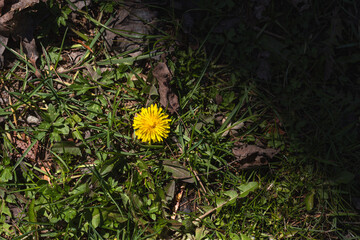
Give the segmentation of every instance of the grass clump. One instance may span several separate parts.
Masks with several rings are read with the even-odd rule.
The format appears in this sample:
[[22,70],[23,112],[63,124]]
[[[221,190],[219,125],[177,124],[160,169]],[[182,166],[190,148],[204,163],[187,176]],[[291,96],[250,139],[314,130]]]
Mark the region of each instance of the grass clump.
[[[297,132],[288,130],[297,126],[284,117],[284,105],[275,105],[260,86],[259,78],[251,75],[251,68],[234,68],[231,64],[224,65],[223,54],[227,53],[225,46],[221,52],[207,51],[209,35],[196,50],[175,44],[175,51],[167,51],[167,45],[174,46],[175,38],[170,34],[162,31],[161,40],[137,57],[130,56],[131,52],[116,54],[107,52],[102,34],[108,29],[108,22],[101,19],[102,14],[111,14],[113,5],[108,3],[99,5],[97,18],[80,10],[78,17],[93,27],[93,35],[82,34],[83,28],[73,29],[72,33],[83,38],[85,46],[67,43],[69,31],[64,29],[61,46],[43,47],[39,70],[28,62],[25,55],[9,49],[18,57],[13,66],[2,73],[2,98],[7,100],[1,102],[1,130],[2,138],[0,154],[2,158],[0,189],[2,205],[0,213],[1,236],[5,238],[64,239],[186,239],[305,239],[317,239],[356,238],[359,230],[355,224],[359,216],[343,196],[355,193],[353,189],[344,187],[356,177],[349,169],[338,172],[332,180],[320,167],[321,163],[307,160],[320,159],[329,162],[323,155],[321,128],[313,140],[318,148],[309,153],[301,141],[311,138],[312,133],[304,134],[305,138],[298,138]],[[154,49],[165,53],[161,61],[166,63],[172,74],[169,84],[178,98],[178,108],[169,115],[170,131],[162,143],[145,144],[138,140],[133,128],[134,118],[144,108],[160,102],[163,94],[153,71],[158,62]],[[73,66],[67,62],[66,55],[81,50],[80,60]],[[307,90],[301,87],[289,88],[282,94],[290,98],[295,90],[310,97]],[[300,114],[290,101],[288,107],[294,115]],[[228,5],[220,5],[218,10],[228,9]],[[160,37],[148,34],[147,39]],[[65,18],[61,23],[68,26]],[[243,39],[247,45],[251,40]],[[327,103],[316,103],[318,107]]]

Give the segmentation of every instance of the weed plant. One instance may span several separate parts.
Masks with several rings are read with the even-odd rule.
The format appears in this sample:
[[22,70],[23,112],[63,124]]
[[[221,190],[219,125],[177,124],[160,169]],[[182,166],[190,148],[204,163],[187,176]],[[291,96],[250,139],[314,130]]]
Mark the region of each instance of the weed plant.
[[[329,9],[320,9],[322,3],[313,3],[318,15],[296,15],[292,22],[286,22],[286,5],[277,8],[274,0],[265,15],[270,16],[251,29],[243,21],[237,26],[242,35],[228,32],[207,34],[200,28],[192,37],[201,43],[195,50],[185,44],[176,44],[176,37],[164,31],[148,38],[162,37],[139,57],[131,57],[126,53],[113,57],[106,50],[102,36],[109,23],[101,18],[102,14],[111,14],[118,3],[99,3],[98,8],[85,11],[78,11],[79,16],[93,28],[93,35],[87,35],[81,27],[75,28],[67,21],[69,6],[52,4],[48,7],[57,14],[58,32],[62,34],[62,42],[58,45],[43,46],[38,69],[28,62],[24,53],[8,48],[17,58],[11,68],[1,72],[1,144],[0,189],[1,203],[0,212],[1,238],[10,239],[259,239],[357,239],[359,215],[348,201],[358,193],[354,187],[356,160],[359,144],[355,131],[351,132],[356,122],[345,124],[353,115],[357,116],[355,95],[348,95],[338,88],[335,78],[324,80],[319,67],[325,65],[326,59],[321,59],[318,44],[325,40],[307,37],[297,38],[303,30],[297,23],[303,18],[307,19],[309,35],[317,29],[310,24],[313,16],[328,18]],[[150,70],[157,64],[156,51],[165,52],[165,60],[173,76],[170,84],[179,99],[179,109],[171,116],[170,135],[163,143],[145,144],[136,139],[132,125],[134,116],[144,107],[159,103],[158,85]],[[240,143],[278,150],[274,158],[261,165],[244,170],[232,151]],[[208,19],[200,24],[210,24],[212,29],[237,5],[235,1],[227,0],[211,4],[199,1],[202,11]],[[255,76],[258,60],[253,53],[267,50],[275,54],[269,55],[268,63],[272,66],[271,79]],[[164,22],[177,29],[181,28],[172,10],[163,8]],[[85,52],[75,67],[67,64],[66,55],[80,48]],[[81,37],[88,48],[67,42],[70,34]],[[340,61],[350,57],[342,51],[334,66],[353,67]],[[351,9],[349,1],[339,1],[343,11]],[[350,84],[345,72],[336,78]],[[287,34],[282,39],[273,36],[281,36],[278,27]],[[341,49],[351,47],[343,43],[336,43]],[[242,9],[251,8],[248,4],[238,5]],[[236,55],[232,48],[241,53]],[[341,73],[340,67],[334,70]]]

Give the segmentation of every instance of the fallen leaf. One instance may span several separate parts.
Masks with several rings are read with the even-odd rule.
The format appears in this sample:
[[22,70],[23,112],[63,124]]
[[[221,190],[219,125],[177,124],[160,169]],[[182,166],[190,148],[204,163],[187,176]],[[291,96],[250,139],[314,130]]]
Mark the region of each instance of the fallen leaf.
[[[22,0],[12,3],[11,7],[6,7],[6,9],[11,9],[0,17],[0,39],[3,45],[7,45],[7,37],[11,36],[15,41],[20,41],[31,63],[36,67],[35,63],[39,56],[37,51],[36,46],[35,40],[33,36],[33,32],[35,27],[32,17],[28,13],[27,9],[40,2],[38,0]],[[2,55],[4,51],[4,46],[0,46],[0,61],[3,57]],[[4,1],[0,5],[4,6]]]
[[91,4],[91,0],[70,0],[70,2],[72,2],[76,8],[75,8],[71,5],[68,6],[73,10],[80,9],[81,9],[85,7],[86,5],[87,7]]
[[[50,184],[51,184],[51,180],[48,175],[44,174],[41,178],[46,181]],[[47,168],[46,169],[43,165],[40,169],[45,172],[49,173],[50,171],[51,170]]]
[[3,54],[6,48],[4,47],[7,45],[8,39],[7,37],[0,35],[0,70],[4,65],[4,59]]
[[179,107],[178,96],[174,93],[172,91],[169,85],[170,85],[171,78],[171,74],[166,64],[164,63],[159,63],[153,70],[153,75],[158,81],[159,86],[160,102],[161,106],[168,109],[170,113],[172,113],[176,112]]
[[156,17],[156,12],[148,8],[143,4],[133,2],[121,7],[121,9],[116,13],[115,20],[111,22],[108,26],[113,31],[107,30],[105,32],[105,36],[104,36],[108,50],[114,51],[116,53],[130,52],[127,54],[132,57],[136,57],[144,53],[145,45],[149,42],[142,37],[149,35],[153,32],[153,27],[148,23],[152,22],[153,23]]
[[[230,132],[231,136],[232,134],[236,134],[237,131],[235,130],[238,130],[244,127],[244,122],[238,122],[233,124],[231,123],[228,124],[227,129],[221,136],[223,137],[227,136]],[[227,118],[227,117],[226,117],[222,119],[222,123],[223,125]]]
[[39,0],[21,0],[16,3],[15,3],[11,6],[11,10],[9,11],[21,11],[27,8],[32,6],[37,3],[39,3]]
[[280,151],[275,149],[269,148],[263,148],[256,145],[250,145],[241,143],[237,143],[235,147],[231,150],[236,158],[237,158],[237,162],[241,165],[236,168],[240,169],[244,169],[248,168],[261,166],[269,164],[268,163],[268,159],[271,159]]

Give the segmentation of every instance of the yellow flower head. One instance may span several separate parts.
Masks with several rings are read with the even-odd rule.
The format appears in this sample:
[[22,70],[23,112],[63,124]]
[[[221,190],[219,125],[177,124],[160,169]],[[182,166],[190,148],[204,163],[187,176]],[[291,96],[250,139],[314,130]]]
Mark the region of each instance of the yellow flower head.
[[140,113],[135,116],[134,119],[133,126],[135,130],[135,134],[138,138],[144,142],[149,142],[147,143],[156,142],[160,142],[168,136],[170,127],[170,120],[166,114],[162,112],[162,108],[159,108],[154,104],[147,108],[142,108]]

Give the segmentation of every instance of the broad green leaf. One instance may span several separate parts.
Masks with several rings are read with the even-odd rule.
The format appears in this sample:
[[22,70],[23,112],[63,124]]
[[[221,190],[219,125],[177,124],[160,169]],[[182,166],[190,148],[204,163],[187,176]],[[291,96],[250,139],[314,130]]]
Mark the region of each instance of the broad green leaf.
[[124,223],[124,222],[128,221],[128,219],[120,214],[118,213],[110,212],[107,216],[107,218],[116,220],[116,221],[120,223]]
[[152,85],[149,90],[149,94],[150,96],[157,95],[155,96],[159,95],[158,92],[157,88],[153,85]]
[[242,198],[247,196],[250,192],[255,191],[258,187],[258,183],[256,182],[247,182],[249,183],[245,183],[239,186],[238,189],[240,190],[240,194],[239,197]]
[[123,193],[120,194],[124,207],[125,206],[127,206],[130,201],[130,199],[127,194]]
[[174,198],[175,194],[175,181],[174,180],[170,181],[165,187],[166,195],[166,201],[170,201]]
[[95,103],[90,104],[87,108],[87,109],[89,112],[89,117],[91,117],[91,118],[96,116],[97,115],[102,113],[102,110],[100,105]]
[[241,240],[253,240],[251,238],[244,234],[240,234]]
[[175,179],[179,179],[185,182],[189,183],[193,183],[195,182],[192,176],[186,167],[182,166],[179,162],[175,161],[165,160],[163,163],[164,171],[172,173],[172,175]]
[[12,215],[9,208],[7,207],[6,202],[6,201],[2,199],[1,202],[2,202],[0,210],[0,216],[4,214],[11,217]]
[[102,167],[101,166],[100,174],[103,176],[108,173],[111,172],[114,167],[114,165],[113,161],[106,161]]
[[229,235],[230,239],[235,240],[241,240],[241,238],[239,237],[240,236],[234,233],[229,233]]
[[53,133],[50,133],[50,139],[55,142],[60,142],[61,140],[61,135],[60,137],[59,133],[55,132],[51,132]]
[[53,126],[57,127],[62,126],[65,120],[63,117],[59,117],[61,118],[57,118],[55,122],[54,121]]
[[35,199],[34,199],[30,202],[28,211],[29,217],[29,221],[34,223],[37,222],[35,208]]
[[51,126],[51,124],[47,122],[42,122],[39,126],[40,129],[48,130]]
[[228,204],[232,204],[235,203],[237,198],[238,198],[239,194],[237,191],[233,190],[227,190],[229,191],[225,191],[224,194],[225,195],[230,197]]
[[57,131],[63,134],[64,135],[70,134],[69,133],[69,127],[66,125],[65,125],[61,128],[57,128]]
[[76,217],[77,212],[76,210],[72,208],[68,208],[68,209],[64,211],[64,220],[69,223],[70,221]]
[[213,206],[203,205],[205,206],[201,206],[201,208],[204,212],[208,212],[214,209],[214,207]]
[[239,195],[237,191],[233,190],[229,190],[227,191],[226,192],[225,190],[224,195],[231,197],[229,198],[232,199],[238,197],[238,195]]
[[313,189],[307,196],[305,199],[306,210],[309,212],[313,209],[314,205],[314,198],[315,192]]
[[59,115],[59,114],[56,110],[54,106],[51,104],[49,104],[48,107],[48,117],[49,117],[51,122],[54,122]]
[[216,197],[215,203],[216,201],[216,206],[219,207],[219,206],[224,204],[224,203],[228,201],[227,199],[220,197]]
[[73,120],[77,123],[79,123],[83,120],[76,114],[73,114],[71,118]]
[[72,135],[74,139],[83,140],[83,138],[80,131],[76,128],[75,131],[72,132]]
[[54,143],[53,148],[52,146],[52,151],[56,152],[57,153],[65,153],[73,155],[82,156],[81,151],[79,147],[77,147],[75,143],[71,141],[62,141],[60,142]]
[[98,208],[95,208],[92,214],[92,224],[94,228],[97,228],[100,224],[101,218],[101,214]]
[[69,194],[72,195],[83,194],[89,191],[89,187],[87,183],[83,183],[85,184],[82,184],[79,186],[73,189]]
[[13,179],[12,170],[12,168],[10,167],[5,167],[1,172],[0,181],[1,183],[8,182],[8,181]]

